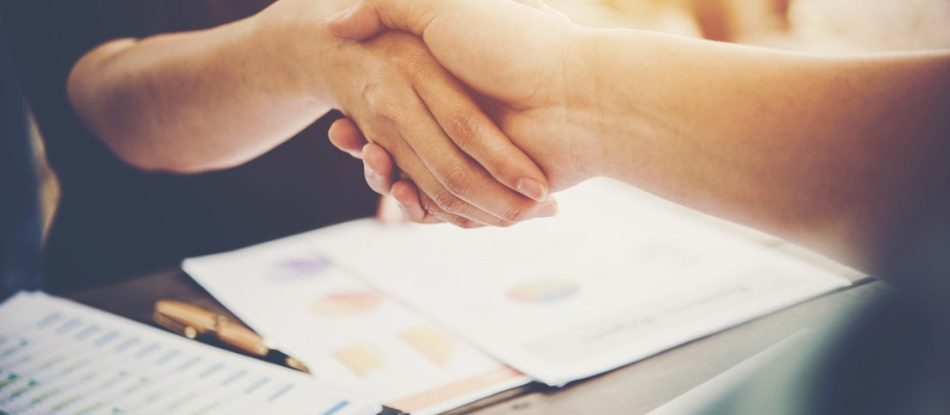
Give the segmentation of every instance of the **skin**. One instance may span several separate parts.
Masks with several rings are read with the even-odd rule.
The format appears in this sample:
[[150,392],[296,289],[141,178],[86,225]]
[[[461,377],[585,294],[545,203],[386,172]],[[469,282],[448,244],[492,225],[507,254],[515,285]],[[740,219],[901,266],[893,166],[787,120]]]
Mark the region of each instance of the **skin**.
[[[431,210],[424,215],[468,227],[483,225],[507,226],[531,217],[555,214],[556,202],[547,198],[549,185],[541,169],[500,131],[469,95],[465,87],[438,64],[417,37],[392,32],[363,43],[346,42],[327,33],[325,21],[330,12],[353,3],[349,0],[279,0],[255,16],[202,31],[164,34],[144,39],[116,39],[91,50],[75,64],[68,81],[69,96],[74,108],[88,127],[123,160],[141,169],[185,173],[197,173],[235,166],[256,157],[295,135],[334,107],[361,125],[363,136],[389,149],[396,162],[406,166]],[[346,137],[346,129],[336,126],[336,135]]]
[[[510,1],[418,0],[409,4],[395,0],[365,0],[331,18],[330,31],[342,38],[359,40],[389,29],[420,35],[438,61],[482,97],[481,104],[508,136],[538,162],[556,191],[593,176],[611,176],[688,206],[768,231],[805,245],[869,273],[907,260],[906,242],[921,240],[950,240],[950,117],[950,51],[872,55],[816,56],[680,38],[632,30],[591,30]],[[389,186],[403,205],[415,204],[411,174],[399,181],[385,162],[387,147],[371,145],[363,151],[368,168],[384,176],[376,186]]]

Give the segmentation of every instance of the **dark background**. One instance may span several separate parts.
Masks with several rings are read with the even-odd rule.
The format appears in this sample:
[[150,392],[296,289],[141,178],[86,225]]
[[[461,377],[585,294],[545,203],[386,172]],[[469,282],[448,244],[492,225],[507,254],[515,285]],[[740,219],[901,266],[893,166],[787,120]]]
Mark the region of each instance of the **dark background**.
[[246,165],[223,171],[191,176],[141,172],[124,164],[81,125],[66,99],[66,80],[71,67],[85,53],[105,41],[122,37],[143,37],[154,34],[211,27],[253,14],[267,6],[271,1],[172,0],[3,0],[0,4],[2,30],[24,94],[43,137],[50,165],[61,183],[61,201],[44,250],[44,274],[47,290],[56,293],[70,292],[177,265],[181,258],[232,249],[372,214],[376,199],[363,182],[361,166],[348,156],[333,149],[325,136],[335,114],[328,115],[294,138]]

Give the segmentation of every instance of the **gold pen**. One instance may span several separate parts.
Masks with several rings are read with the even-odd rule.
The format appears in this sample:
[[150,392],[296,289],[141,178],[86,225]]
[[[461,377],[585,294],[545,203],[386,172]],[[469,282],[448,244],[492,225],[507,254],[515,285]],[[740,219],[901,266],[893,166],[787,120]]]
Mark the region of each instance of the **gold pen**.
[[268,345],[267,341],[252,331],[232,321],[225,316],[182,302],[171,300],[161,300],[155,303],[153,322],[171,331],[192,339],[213,338],[244,353],[309,374],[310,370],[304,363]]

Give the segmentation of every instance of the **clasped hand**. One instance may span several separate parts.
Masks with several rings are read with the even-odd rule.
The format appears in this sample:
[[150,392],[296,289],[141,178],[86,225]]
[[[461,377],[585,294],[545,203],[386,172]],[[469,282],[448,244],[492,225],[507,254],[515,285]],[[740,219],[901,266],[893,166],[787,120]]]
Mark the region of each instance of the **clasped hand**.
[[[369,0],[360,2],[329,19],[329,32],[362,47],[371,47],[395,35],[400,42],[425,41],[425,48],[409,55],[393,56],[397,64],[383,70],[408,70],[414,92],[402,94],[372,85],[361,98],[369,103],[369,115],[354,111],[335,123],[329,133],[335,146],[363,160],[368,185],[378,193],[394,195],[411,221],[426,223],[446,221],[465,227],[484,225],[504,226],[534,217],[555,215],[557,205],[547,192],[565,188],[587,177],[584,149],[565,133],[566,120],[577,110],[567,111],[570,100],[562,62],[570,47],[569,34],[573,26],[562,16],[537,1],[421,1]],[[410,41],[402,31],[414,35]],[[374,118],[385,122],[364,122]],[[419,118],[417,114],[432,114]]]

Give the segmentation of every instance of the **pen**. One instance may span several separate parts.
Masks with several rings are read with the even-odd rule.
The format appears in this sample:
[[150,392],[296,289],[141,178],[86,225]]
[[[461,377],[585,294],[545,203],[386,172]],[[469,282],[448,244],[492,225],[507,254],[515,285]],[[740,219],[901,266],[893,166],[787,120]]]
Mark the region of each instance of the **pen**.
[[225,316],[182,302],[171,300],[161,300],[155,303],[153,322],[171,331],[191,339],[195,339],[211,337],[227,345],[253,356],[309,374],[310,370],[304,363],[268,345],[267,341],[252,331],[240,325],[233,322]]

